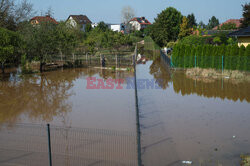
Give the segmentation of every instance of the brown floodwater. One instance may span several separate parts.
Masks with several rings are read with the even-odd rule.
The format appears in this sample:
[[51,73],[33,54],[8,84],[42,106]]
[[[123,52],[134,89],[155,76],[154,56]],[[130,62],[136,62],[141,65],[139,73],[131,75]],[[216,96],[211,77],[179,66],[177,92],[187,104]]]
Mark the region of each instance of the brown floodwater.
[[[59,126],[51,131],[56,145],[53,152],[57,157],[54,165],[135,165],[137,159],[136,146],[136,119],[134,90],[125,88],[130,84],[126,81],[122,82],[123,89],[87,89],[87,78],[92,77],[99,79],[125,79],[133,76],[133,72],[104,70],[89,68],[81,68],[77,69],[68,69],[52,71],[39,74],[22,75],[19,70],[11,70],[5,75],[0,77],[0,157],[0,165],[17,164],[34,165],[30,158],[45,161],[47,156],[46,141],[46,131],[35,125],[44,125],[49,123],[53,126]],[[172,71],[158,57],[154,61],[149,61],[145,64],[137,65],[137,79],[139,83],[146,80],[156,80],[159,88],[144,88],[147,86],[139,86],[138,92],[141,130],[141,139],[142,163],[146,166],[184,165],[181,161],[192,161],[193,165],[220,165],[224,166],[240,165],[240,154],[250,155],[250,82],[238,80],[222,79],[213,80],[187,77],[184,71]],[[19,156],[30,155],[22,152],[30,151],[32,156],[25,159]],[[82,160],[73,158],[87,156],[83,164]],[[44,145],[37,145],[40,138]],[[70,146],[64,149],[60,148],[66,144]],[[19,139],[24,132],[25,138]],[[67,129],[60,132],[60,127]],[[68,158],[60,154],[67,154]],[[23,147],[22,143],[29,145]],[[37,146],[40,151],[36,152]],[[35,133],[30,137],[30,133]]]
[[142,160],[144,165],[149,166],[155,165],[160,166],[171,165],[184,165],[182,161],[191,161],[193,165],[201,165],[222,166],[240,165],[240,154],[250,155],[250,82],[226,79],[220,80],[193,78],[188,78],[183,71],[170,71],[167,66],[163,64],[159,58],[154,61],[137,67],[137,76],[141,78],[152,79],[157,79],[162,89],[157,90],[141,89],[138,91],[139,97],[140,115],[140,119],[142,131]]
[[[87,79],[91,77],[104,80],[104,83],[108,79],[123,79],[133,76],[133,72],[104,70],[91,68],[80,68],[78,69],[68,69],[52,71],[41,74],[31,74],[21,75],[19,70],[11,70],[8,74],[1,76],[0,87],[0,165],[20,165],[41,166],[48,165],[48,149],[46,124],[50,122],[51,128],[52,156],[53,165],[64,166],[101,165],[112,166],[123,165],[136,165],[137,161],[136,146],[136,128],[135,107],[134,90],[118,89],[87,89]],[[126,81],[120,85],[126,87]]]

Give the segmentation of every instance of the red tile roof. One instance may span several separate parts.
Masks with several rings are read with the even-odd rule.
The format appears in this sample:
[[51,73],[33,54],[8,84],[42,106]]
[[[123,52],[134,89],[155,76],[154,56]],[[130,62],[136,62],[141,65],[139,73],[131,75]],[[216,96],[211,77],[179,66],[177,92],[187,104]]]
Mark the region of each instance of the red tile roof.
[[32,21],[33,20],[37,20],[38,22],[39,23],[44,22],[48,22],[56,24],[58,24],[58,22],[53,18],[49,16],[37,16],[35,17],[34,17],[30,20]]
[[[220,28],[223,24],[232,23],[236,24],[236,27],[239,28],[240,28],[241,24],[241,21],[244,19],[243,18],[239,19],[230,19],[223,23],[219,25]],[[213,30],[217,30],[218,28],[218,26],[217,26],[213,28]]]
[[144,25],[151,25],[151,23],[146,19],[144,18],[146,17],[136,17],[132,18],[129,22],[132,21],[137,21],[139,24]]

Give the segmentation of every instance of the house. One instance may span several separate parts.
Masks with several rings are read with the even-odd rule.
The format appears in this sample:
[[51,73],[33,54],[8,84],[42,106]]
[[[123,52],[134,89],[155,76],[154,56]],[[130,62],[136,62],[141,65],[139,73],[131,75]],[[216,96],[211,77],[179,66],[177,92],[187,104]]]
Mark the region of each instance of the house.
[[75,28],[79,27],[82,31],[85,31],[85,28],[87,24],[92,24],[92,23],[86,15],[70,15],[66,21],[66,23],[67,23],[73,27]]
[[113,30],[111,31],[121,32],[121,24],[107,24],[109,29]]
[[238,44],[239,46],[244,45],[245,47],[249,45],[250,43],[250,26],[246,27],[248,28],[243,28],[237,31],[231,33],[227,36],[236,37],[238,40]]
[[[120,32],[124,29],[121,28],[123,28],[123,24],[106,24],[110,30],[118,32]],[[92,28],[94,28],[98,26],[98,23],[93,23],[91,24]]]
[[98,26],[98,23],[93,23],[91,24],[92,28],[94,28]]
[[237,29],[239,29],[242,23],[240,22],[244,19],[242,18],[240,19],[230,19],[223,23],[218,26],[214,27],[213,30],[218,30],[218,27],[220,27],[224,24],[226,24],[230,23],[235,24]]
[[39,16],[33,17],[30,21],[31,24],[33,25],[37,25],[41,23],[47,23],[58,24],[58,22],[53,18],[48,15],[46,16]]
[[144,17],[136,17],[134,18],[129,21],[129,23],[132,27],[134,30],[140,30],[145,28],[149,25],[151,25],[151,23]]

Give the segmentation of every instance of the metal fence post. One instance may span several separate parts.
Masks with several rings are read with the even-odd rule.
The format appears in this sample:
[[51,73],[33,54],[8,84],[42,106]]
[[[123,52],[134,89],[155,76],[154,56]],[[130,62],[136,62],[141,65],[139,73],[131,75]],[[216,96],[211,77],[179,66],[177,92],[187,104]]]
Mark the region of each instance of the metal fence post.
[[47,124],[48,138],[48,144],[49,158],[49,165],[52,166],[52,160],[51,149],[51,145],[50,132],[50,124]]
[[172,54],[170,57],[170,66],[173,67],[172,62]]
[[139,112],[138,95],[137,88],[136,71],[136,66],[137,50],[137,43],[136,45],[134,59],[134,77],[135,93],[135,101],[136,113],[136,117],[137,133],[137,147],[138,166],[142,166],[141,151],[141,138],[140,123]]

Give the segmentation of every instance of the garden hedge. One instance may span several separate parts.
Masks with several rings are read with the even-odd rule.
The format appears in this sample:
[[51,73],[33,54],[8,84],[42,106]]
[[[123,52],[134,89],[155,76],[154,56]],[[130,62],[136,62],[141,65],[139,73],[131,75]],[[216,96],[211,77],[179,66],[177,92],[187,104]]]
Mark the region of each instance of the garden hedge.
[[224,69],[233,70],[241,70],[250,71],[250,46],[249,44],[246,48],[243,46],[239,47],[236,45],[226,45],[228,46],[223,45],[219,46],[209,45],[197,45],[199,46],[190,45],[178,44],[174,46],[174,48],[172,58],[172,63],[174,67],[185,68],[191,68],[195,67],[206,68]]

